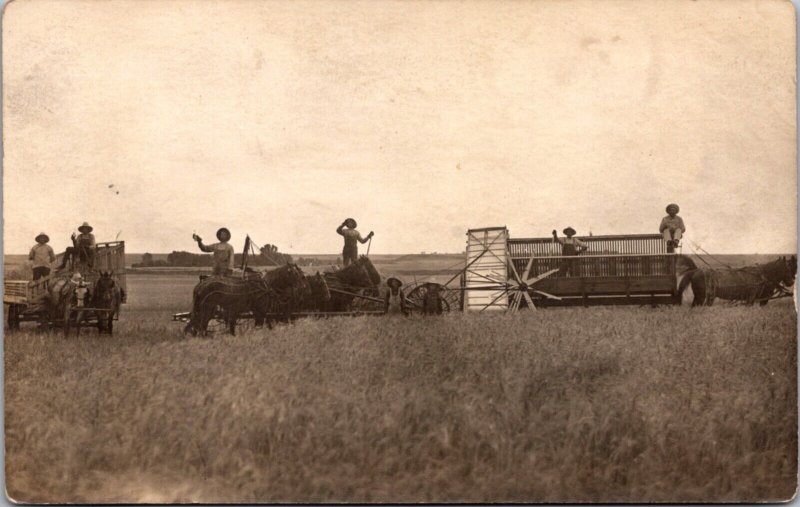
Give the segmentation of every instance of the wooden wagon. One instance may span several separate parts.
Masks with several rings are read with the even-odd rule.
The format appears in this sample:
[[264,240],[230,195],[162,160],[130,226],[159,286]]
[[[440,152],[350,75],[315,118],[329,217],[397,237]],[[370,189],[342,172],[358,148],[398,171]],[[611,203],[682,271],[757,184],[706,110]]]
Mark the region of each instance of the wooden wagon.
[[[9,329],[19,329],[22,322],[36,322],[50,326],[68,326],[75,323],[76,314],[75,301],[66,301],[64,311],[56,315],[49,292],[52,286],[61,281],[69,280],[75,272],[81,273],[84,283],[92,288],[103,272],[110,272],[117,285],[121,288],[122,302],[126,302],[127,294],[125,263],[125,246],[124,241],[96,243],[94,263],[92,268],[77,260],[68,268],[35,281],[25,280],[5,280],[3,303],[8,306],[7,319]],[[87,306],[81,308],[82,322],[87,325],[97,324],[93,311],[94,309]],[[56,263],[60,264],[63,258],[64,252],[57,256]]]
[[[614,235],[579,237],[589,248],[579,256],[561,256],[561,245],[551,238],[511,238],[506,226],[467,230],[465,268],[440,287],[445,310],[460,309],[467,312],[502,311],[551,306],[626,305],[647,305],[680,304],[681,300],[677,292],[676,254],[667,253],[665,241],[657,234]],[[419,302],[431,284],[426,284],[411,288],[408,298],[413,302]]]

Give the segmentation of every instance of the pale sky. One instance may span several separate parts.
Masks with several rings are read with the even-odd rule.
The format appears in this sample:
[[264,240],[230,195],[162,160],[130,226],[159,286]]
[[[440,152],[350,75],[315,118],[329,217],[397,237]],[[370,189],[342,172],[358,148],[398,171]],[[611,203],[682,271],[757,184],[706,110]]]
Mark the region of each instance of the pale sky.
[[97,241],[125,239],[127,252],[194,250],[193,231],[211,241],[218,226],[230,227],[238,251],[247,232],[258,244],[273,243],[289,253],[339,253],[342,240],[333,230],[348,216],[357,218],[361,232],[376,231],[370,253],[457,252],[464,250],[466,229],[506,224],[512,237],[546,236],[571,224],[581,234],[656,233],[667,203],[678,202],[689,238],[711,253],[788,253],[796,250],[795,59],[794,8],[785,1],[372,1],[130,1],[14,0],[5,10],[3,24],[4,252],[26,253],[41,230],[50,234],[52,247],[62,251],[71,232],[85,220],[94,226]]

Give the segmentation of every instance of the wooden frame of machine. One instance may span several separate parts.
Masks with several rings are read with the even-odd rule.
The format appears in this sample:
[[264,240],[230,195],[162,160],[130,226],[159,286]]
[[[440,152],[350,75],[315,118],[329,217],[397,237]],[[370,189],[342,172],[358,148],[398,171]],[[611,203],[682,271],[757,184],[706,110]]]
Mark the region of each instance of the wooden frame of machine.
[[680,297],[677,292],[676,254],[667,252],[665,243],[659,234],[612,235],[579,237],[589,247],[583,254],[575,256],[561,256],[561,245],[552,238],[510,238],[508,229],[503,226],[467,230],[466,265],[460,276],[460,289],[451,289],[445,284],[444,291],[460,293],[460,306],[465,311],[514,311],[519,309],[551,306],[636,305],[680,304]]

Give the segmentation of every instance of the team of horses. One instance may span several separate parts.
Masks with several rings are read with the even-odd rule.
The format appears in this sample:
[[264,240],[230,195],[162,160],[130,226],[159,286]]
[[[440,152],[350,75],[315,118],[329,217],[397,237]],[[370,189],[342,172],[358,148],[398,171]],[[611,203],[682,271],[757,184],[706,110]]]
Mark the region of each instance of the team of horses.
[[751,305],[758,303],[763,306],[772,299],[790,294],[790,289],[794,283],[797,270],[797,256],[780,257],[772,262],[739,268],[713,268],[709,267],[699,268],[689,256],[679,256],[677,265],[678,281],[677,294],[682,297],[687,287],[691,286],[694,297],[691,306],[711,306],[717,298]]
[[49,300],[46,306],[50,322],[63,322],[64,336],[68,335],[73,325],[76,327],[76,334],[80,335],[80,329],[89,318],[94,318],[99,333],[113,335],[113,324],[119,314],[121,303],[123,299],[123,290],[114,279],[112,272],[101,272],[95,283],[83,288],[68,279],[60,279],[52,283],[49,287],[47,296]]
[[276,322],[288,322],[293,316],[307,312],[341,312],[349,309],[353,299],[360,297],[359,292],[365,289],[376,289],[381,277],[368,257],[362,255],[355,263],[335,271],[306,275],[296,264],[288,264],[266,272],[249,271],[243,278],[225,277],[207,277],[193,289],[192,311],[184,332],[192,335],[205,334],[212,319],[223,321],[231,334],[235,334],[237,322],[240,316],[249,313],[254,320],[256,327],[269,326]]

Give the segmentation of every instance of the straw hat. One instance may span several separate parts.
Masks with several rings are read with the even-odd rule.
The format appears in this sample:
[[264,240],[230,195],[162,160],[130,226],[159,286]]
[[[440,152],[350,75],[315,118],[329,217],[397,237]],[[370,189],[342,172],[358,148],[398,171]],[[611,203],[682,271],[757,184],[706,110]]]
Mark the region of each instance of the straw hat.
[[35,237],[35,241],[43,244],[49,242],[49,236],[43,232],[41,232]]
[[351,218],[347,218],[344,223],[350,228],[355,228],[357,227],[357,223],[355,219]]
[[78,284],[82,282],[82,275],[79,273],[81,272],[75,272],[72,276],[71,281],[74,283]]
[[226,228],[224,227],[219,229],[216,233],[216,235],[217,239],[224,242],[230,240],[231,236],[231,235],[230,231]]
[[677,213],[681,210],[680,209],[678,205],[674,203],[669,203],[666,208],[666,212],[669,213],[671,209],[674,209],[676,214]]
[[85,222],[80,226],[78,227],[78,231],[82,232],[83,233],[88,233],[92,232],[93,228],[94,227],[90,226],[87,222]]
[[566,235],[572,235],[576,234],[576,233],[575,229],[570,226],[564,229],[563,232]]
[[404,284],[400,280],[394,277],[391,277],[387,279],[386,283],[390,288],[394,285],[398,287],[402,286]]

